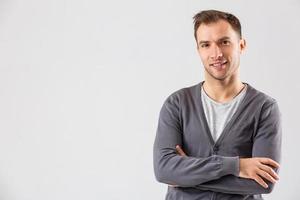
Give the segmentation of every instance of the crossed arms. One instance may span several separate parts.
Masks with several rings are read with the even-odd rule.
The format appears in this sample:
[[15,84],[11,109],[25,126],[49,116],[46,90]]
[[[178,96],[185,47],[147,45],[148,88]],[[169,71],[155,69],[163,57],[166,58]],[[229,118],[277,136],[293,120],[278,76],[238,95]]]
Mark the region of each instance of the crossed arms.
[[178,120],[175,116],[177,111],[171,106],[167,105],[163,106],[160,116],[154,147],[154,167],[155,175],[158,181],[170,185],[181,187],[191,187],[199,189],[232,194],[241,194],[248,195],[270,193],[273,189],[275,183],[278,178],[277,174],[279,167],[281,140],[281,131],[278,106],[276,102],[264,109],[259,123],[259,127],[254,139],[253,138],[252,158],[227,157],[216,155],[205,157],[189,157],[176,145],[182,145],[182,135]]
[[[275,161],[269,158],[260,157],[256,157],[254,158],[240,158],[239,161],[239,173],[238,177],[249,179],[253,179],[254,180],[264,188],[267,189],[269,186],[264,179],[265,179],[274,184],[275,184],[278,179],[279,181],[279,177],[278,174],[271,167],[279,169],[279,164]],[[179,145],[176,145],[176,150],[179,155],[187,157],[186,153],[183,150]],[[201,184],[195,187],[198,188],[208,189],[210,187],[205,186],[205,184],[201,185]],[[240,192],[238,191],[232,191],[232,188],[230,192],[236,194]],[[177,185],[169,185],[175,187],[180,187]],[[272,190],[268,190],[269,193]]]

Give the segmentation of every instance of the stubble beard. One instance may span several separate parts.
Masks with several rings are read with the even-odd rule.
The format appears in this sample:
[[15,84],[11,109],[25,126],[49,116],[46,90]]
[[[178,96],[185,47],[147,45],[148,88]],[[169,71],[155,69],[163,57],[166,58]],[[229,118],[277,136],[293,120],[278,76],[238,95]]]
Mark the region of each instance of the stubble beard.
[[212,76],[212,78],[220,81],[224,81],[228,76],[228,72],[225,68],[225,71],[223,75],[222,76],[218,76],[214,74],[213,70],[210,70],[210,66],[206,67],[205,68],[206,72],[208,73],[211,78]]

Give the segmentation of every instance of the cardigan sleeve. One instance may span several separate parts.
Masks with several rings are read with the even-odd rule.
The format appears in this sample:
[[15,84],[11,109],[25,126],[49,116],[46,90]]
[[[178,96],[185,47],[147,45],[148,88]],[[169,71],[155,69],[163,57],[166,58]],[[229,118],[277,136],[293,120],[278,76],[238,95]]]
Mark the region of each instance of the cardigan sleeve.
[[[281,157],[281,145],[282,131],[281,127],[280,112],[276,101],[263,110],[261,114],[258,126],[258,129],[253,139],[253,144],[252,157],[267,157],[272,159],[280,163]],[[260,194],[270,193],[274,188],[274,184],[266,180],[264,181],[269,185],[266,189],[259,185],[258,183],[251,179],[240,178],[232,175],[222,177],[217,180],[211,181],[197,185],[196,188],[203,190],[208,190],[218,192],[236,194],[243,194],[247,195]],[[278,173],[280,169],[273,169]]]
[[226,175],[238,173],[238,167],[239,161],[238,157],[227,157],[215,155],[213,156],[203,158],[185,157],[178,155],[175,148],[176,145],[182,145],[182,132],[180,114],[179,98],[175,95],[171,95],[165,102],[161,108],[153,151],[154,169],[155,176],[158,181],[163,183],[175,185],[180,185],[180,187],[190,187],[209,181],[214,180]]

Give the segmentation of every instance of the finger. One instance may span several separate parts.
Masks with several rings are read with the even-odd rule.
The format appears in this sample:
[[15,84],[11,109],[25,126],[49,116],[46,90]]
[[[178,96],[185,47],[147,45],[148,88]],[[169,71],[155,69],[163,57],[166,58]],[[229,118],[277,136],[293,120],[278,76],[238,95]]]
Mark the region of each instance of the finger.
[[254,178],[255,181],[263,187],[266,188],[268,188],[268,186],[261,177],[257,176]]
[[270,165],[276,168],[279,168],[280,167],[279,163],[278,163],[275,161],[269,158],[261,158],[259,159],[261,163]]
[[183,156],[187,156],[180,146],[178,145],[176,145],[176,149],[179,154],[179,155]]
[[179,155],[184,156],[186,156],[185,152],[184,152],[180,146],[181,145],[176,145],[176,149],[179,154]]
[[270,167],[266,165],[262,164],[259,166],[260,169],[266,172],[274,178],[275,180],[279,180],[279,177],[277,173]]
[[259,170],[258,174],[262,177],[271,182],[274,184],[276,183],[276,181],[271,175],[264,171],[263,170]]

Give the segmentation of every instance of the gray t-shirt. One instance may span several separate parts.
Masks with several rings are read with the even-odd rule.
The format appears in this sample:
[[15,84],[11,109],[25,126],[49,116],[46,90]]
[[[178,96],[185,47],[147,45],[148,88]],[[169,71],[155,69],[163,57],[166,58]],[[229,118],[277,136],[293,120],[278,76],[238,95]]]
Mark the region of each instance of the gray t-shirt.
[[215,142],[217,141],[227,123],[232,117],[233,115],[236,111],[240,103],[246,94],[247,84],[245,84],[245,86],[241,92],[230,101],[225,103],[220,103],[215,101],[207,95],[202,85],[201,90],[201,97],[203,105],[204,111],[210,131]]

